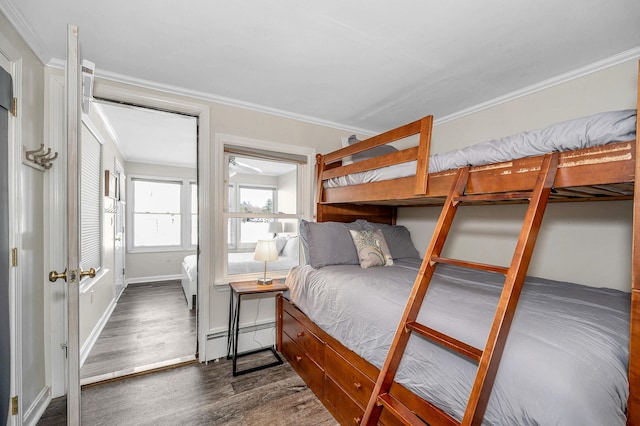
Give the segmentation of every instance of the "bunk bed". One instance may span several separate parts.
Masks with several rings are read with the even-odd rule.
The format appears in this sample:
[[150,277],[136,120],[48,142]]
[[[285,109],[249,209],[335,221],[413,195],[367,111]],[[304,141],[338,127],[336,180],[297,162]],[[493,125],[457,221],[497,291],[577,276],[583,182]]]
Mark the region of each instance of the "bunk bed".
[[[640,425],[640,261],[636,249],[640,247],[640,187],[633,184],[640,167],[636,155],[638,144],[638,123],[634,116],[635,130],[633,138],[612,137],[593,146],[573,148],[552,154],[510,158],[496,162],[435,171],[433,158],[429,154],[433,118],[425,118],[317,158],[317,223],[327,222],[328,228],[322,230],[327,239],[340,238],[353,229],[387,229],[385,237],[404,232],[401,227],[394,227],[397,206],[447,205],[464,174],[464,197],[459,196],[454,204],[496,204],[525,202],[527,198],[521,191],[533,188],[540,179],[542,165],[552,163],[547,191],[549,202],[608,200],[633,200],[632,274],[631,295],[607,294],[585,296],[588,300],[617,299],[626,315],[625,326],[629,333],[622,341],[622,356],[618,347],[611,356],[625,367],[623,382],[629,387],[620,391],[620,384],[613,385],[614,398],[622,399],[623,414],[628,425]],[[278,348],[341,424],[359,424],[384,401],[375,399],[385,381],[380,374],[380,364],[386,372],[390,355],[383,364],[380,357],[344,339],[337,330],[347,324],[345,317],[339,317],[336,328],[320,320],[313,321],[306,312],[314,310],[301,294],[312,290],[315,303],[326,296],[334,312],[345,313],[350,308],[335,306],[336,299],[297,283],[318,280],[317,272],[327,271],[323,286],[346,278],[345,291],[366,293],[374,291],[367,284],[374,275],[387,277],[392,292],[398,292],[396,278],[404,273],[419,280],[430,263],[410,257],[395,259],[394,267],[363,270],[357,275],[357,267],[335,248],[321,258],[291,271],[287,280],[290,289],[287,295],[278,295]],[[400,376],[401,383],[393,382],[388,393],[428,424],[459,424],[462,414],[432,401],[425,401],[420,382]],[[376,148],[418,134],[420,145],[350,163],[348,159]],[[361,336],[368,327],[376,328],[382,325],[372,319],[387,318],[386,309],[368,313],[371,324],[350,329],[346,334]],[[444,263],[435,274],[452,276],[459,281],[466,281],[455,262],[437,258]],[[577,285],[528,279],[525,288],[540,286],[546,288],[559,287],[570,294]],[[538,393],[573,392],[578,390],[563,388],[563,383],[545,383]],[[383,409],[379,420],[383,425],[404,424],[388,409]],[[375,171],[408,164],[409,172],[401,171],[398,178]],[[447,366],[440,366],[440,382],[448,386],[460,377],[447,375]],[[608,347],[621,344],[612,342],[606,337],[590,337],[587,331],[580,331],[581,335],[602,342]],[[412,362],[405,362],[418,369],[420,357],[414,349],[406,353]],[[498,424],[517,424],[523,420],[493,418],[486,421]],[[301,234],[307,262],[310,256],[304,235],[311,229],[304,224]],[[529,312],[531,300],[523,295],[524,315],[547,315]],[[518,395],[514,399],[528,399],[524,403],[540,404],[532,394]],[[351,307],[356,313],[366,309],[366,303],[356,303]],[[492,282],[495,271],[475,272],[488,277],[485,281]],[[534,424],[554,421],[546,419],[527,419]],[[507,344],[504,364],[513,363],[508,358],[510,349]],[[469,424],[482,422],[483,410],[479,418],[474,418]],[[509,395],[501,403],[514,404]],[[557,406],[544,408],[549,411],[564,409]],[[599,369],[598,361],[592,361],[594,371]],[[589,382],[590,374],[578,373]],[[619,313],[613,322],[621,321]],[[567,409],[579,410],[578,405]],[[562,406],[563,398],[556,397]],[[583,300],[580,304],[593,304]]]

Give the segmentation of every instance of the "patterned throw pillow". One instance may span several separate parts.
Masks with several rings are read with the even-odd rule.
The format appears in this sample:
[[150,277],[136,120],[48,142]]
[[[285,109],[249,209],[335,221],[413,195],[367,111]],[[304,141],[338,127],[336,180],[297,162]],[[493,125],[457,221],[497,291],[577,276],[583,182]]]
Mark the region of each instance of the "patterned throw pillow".
[[360,266],[364,269],[374,266],[388,266],[393,265],[393,260],[383,234],[381,230],[349,230],[358,254]]

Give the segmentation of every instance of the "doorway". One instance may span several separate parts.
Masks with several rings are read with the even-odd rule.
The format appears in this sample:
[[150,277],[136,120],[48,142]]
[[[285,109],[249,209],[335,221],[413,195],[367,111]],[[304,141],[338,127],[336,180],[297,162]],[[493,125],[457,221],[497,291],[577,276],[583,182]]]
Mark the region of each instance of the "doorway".
[[[180,98],[164,93],[155,93],[131,86],[124,86],[105,80],[94,88],[94,96],[103,99],[115,100],[119,103],[148,106],[165,111],[175,111],[197,118],[199,131],[197,136],[198,162],[198,197],[198,279],[202,284],[210,281],[212,266],[208,260],[213,258],[213,248],[209,237],[213,222],[210,203],[211,156],[210,139],[210,106],[202,102]],[[48,286],[50,293],[49,299],[50,346],[49,357],[51,368],[51,397],[56,398],[66,395],[67,348],[66,309],[65,286],[59,281]],[[54,167],[48,172],[49,177],[47,186],[51,208],[46,223],[49,243],[46,248],[47,257],[46,270],[52,270],[66,264],[64,253],[60,249],[59,241],[63,241],[66,222],[65,210],[59,204],[59,200],[65,200],[66,175],[63,167]],[[63,73],[51,69],[47,74],[47,84],[49,88],[45,98],[45,126],[48,130],[49,143],[54,151],[65,153],[65,131],[61,114],[64,109],[64,96],[65,82]],[[198,289],[197,324],[197,335],[198,343],[196,357],[201,362],[207,359],[207,338],[210,327],[209,285],[201,285]]]
[[[113,303],[98,321],[89,314],[80,316],[81,331],[90,329],[88,337],[81,336],[81,383],[85,385],[195,360],[198,352],[197,333],[197,282],[194,277],[191,287],[183,288],[184,258],[196,256],[198,247],[198,175],[197,138],[198,118],[190,115],[103,99],[95,99],[90,116],[101,122],[107,141],[103,146],[104,202],[103,241],[105,264],[111,266]],[[85,317],[91,324],[82,324]]]

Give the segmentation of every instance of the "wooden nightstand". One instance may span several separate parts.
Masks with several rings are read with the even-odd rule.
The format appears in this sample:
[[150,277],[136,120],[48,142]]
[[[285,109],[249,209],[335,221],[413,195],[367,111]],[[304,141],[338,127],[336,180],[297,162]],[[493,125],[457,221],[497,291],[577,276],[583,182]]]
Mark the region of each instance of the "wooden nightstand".
[[[238,353],[239,320],[240,316],[241,299],[243,295],[255,294],[274,293],[286,291],[288,289],[284,284],[282,280],[274,279],[272,284],[266,285],[258,284],[256,280],[241,282],[234,282],[230,283],[229,319],[228,328],[228,332],[227,359],[233,359],[233,375],[235,376],[252,372],[266,368],[282,364],[282,359],[275,349],[274,345],[249,351]],[[238,371],[237,368],[237,358],[248,355],[264,351],[271,351],[277,360],[274,362]]]

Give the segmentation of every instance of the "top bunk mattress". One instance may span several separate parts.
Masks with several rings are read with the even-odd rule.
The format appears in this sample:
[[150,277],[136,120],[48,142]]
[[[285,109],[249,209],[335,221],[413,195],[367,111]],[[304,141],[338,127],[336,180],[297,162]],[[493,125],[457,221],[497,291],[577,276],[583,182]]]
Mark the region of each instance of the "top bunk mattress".
[[[630,300],[628,293],[536,278],[527,278],[513,322],[484,419],[484,424],[538,425],[543,424],[586,425],[625,425],[626,417]],[[393,266],[362,269],[357,265],[333,265],[315,269],[308,265],[293,268],[286,281],[289,299],[324,331],[379,369],[383,364],[420,265],[420,259],[397,259]],[[465,269],[449,265],[438,265],[418,318],[419,322],[479,348],[483,349],[504,280],[503,275]],[[412,336],[397,374],[396,381],[423,398],[434,403],[452,416],[461,419],[477,369],[476,363],[420,337]]]
[[[604,145],[615,142],[635,140],[636,134],[636,110],[610,111],[566,121],[541,129],[487,141],[441,154],[430,156],[428,172],[433,173],[468,166],[478,166],[540,155],[551,152],[562,152]],[[412,176],[416,174],[416,160],[405,163],[338,177],[324,181],[324,188],[330,188],[360,184]]]

